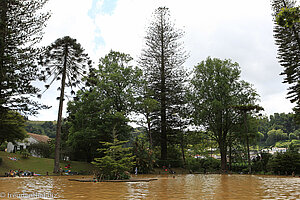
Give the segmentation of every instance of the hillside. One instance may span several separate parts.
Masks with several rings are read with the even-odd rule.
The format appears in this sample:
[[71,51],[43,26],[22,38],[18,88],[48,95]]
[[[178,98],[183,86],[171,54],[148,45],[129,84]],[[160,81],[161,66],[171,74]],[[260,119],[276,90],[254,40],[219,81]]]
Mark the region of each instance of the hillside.
[[43,135],[46,135],[51,138],[55,138],[56,130],[56,121],[26,121],[26,126],[25,128],[27,132]]

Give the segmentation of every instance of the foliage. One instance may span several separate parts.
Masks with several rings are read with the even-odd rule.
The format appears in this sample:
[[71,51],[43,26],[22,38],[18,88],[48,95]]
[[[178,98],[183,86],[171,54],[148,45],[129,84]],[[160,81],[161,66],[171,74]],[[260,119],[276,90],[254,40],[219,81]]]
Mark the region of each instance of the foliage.
[[43,55],[42,54],[38,63],[44,67],[41,72],[42,76],[41,75],[40,80],[46,81],[50,79],[51,80],[49,84],[44,86],[48,89],[52,83],[56,80],[61,80],[61,87],[57,89],[61,90],[60,97],[56,98],[59,100],[59,105],[57,125],[56,134],[55,157],[54,172],[59,173],[60,146],[61,135],[62,117],[63,103],[65,95],[65,87],[71,87],[71,94],[75,94],[72,88],[77,86],[81,83],[81,79],[87,74],[87,71],[90,66],[91,62],[89,59],[88,55],[84,53],[84,50],[79,43],[77,43],[76,39],[73,39],[68,36],[58,39],[53,43],[47,47]]
[[119,141],[118,139],[114,138],[113,142],[99,142],[102,143],[103,148],[97,150],[104,154],[104,156],[100,158],[95,158],[95,161],[91,163],[95,165],[99,168],[99,172],[96,176],[98,181],[105,180],[127,179],[131,177],[129,173],[133,168],[135,164],[134,160],[134,156],[132,156],[131,149],[133,148],[129,147],[123,147],[123,145],[128,141]]
[[282,141],[276,142],[275,147],[282,148],[287,148],[291,145],[293,145],[297,148],[300,149],[300,140],[289,140],[291,141],[286,140],[284,141]]
[[40,90],[32,85],[32,81],[36,80],[37,76],[37,72],[36,59],[40,51],[34,46],[42,39],[42,30],[51,14],[47,13],[43,13],[42,11],[44,4],[49,0],[34,0],[30,1],[16,0],[1,0],[0,3],[0,120],[4,120],[7,110],[13,110],[18,111],[23,114],[37,114],[37,111],[42,108],[47,108],[30,99],[34,95]]
[[0,165],[1,165],[3,161],[2,157],[0,157]]
[[54,122],[50,121],[26,121],[26,126],[25,128],[27,132],[32,133],[43,135],[46,135],[51,138],[55,138],[56,128],[56,124]]
[[52,153],[52,152],[50,151],[55,149],[51,149],[50,145],[48,143],[40,142],[38,143],[31,144],[28,148],[28,151],[31,152],[33,152],[38,155],[45,158],[49,158],[50,157]]
[[195,172],[200,172],[204,173],[211,172],[218,172],[220,169],[220,160],[215,159],[210,157],[201,159],[196,158],[192,158],[188,159],[188,167],[190,171]]
[[238,105],[254,104],[258,97],[256,92],[249,83],[240,80],[240,69],[238,63],[234,63],[230,60],[222,60],[209,57],[204,61],[195,66],[193,78],[192,78],[188,97],[190,101],[190,105],[193,110],[192,116],[195,124],[199,126],[203,126],[213,139],[218,143],[221,155],[222,170],[226,170],[226,161],[227,143],[229,134],[233,129],[236,123],[240,122],[241,115],[232,107]]
[[280,173],[281,175],[286,174],[286,173],[290,175],[294,172],[295,174],[299,174],[300,172],[300,153],[296,152],[298,151],[292,151],[290,150],[284,153],[278,153],[269,160],[268,167],[275,173]]
[[22,157],[23,158],[28,159],[30,156],[31,155],[29,151],[27,150],[29,149],[24,149],[20,151],[20,153]]
[[263,153],[260,153],[254,160],[253,158],[252,166],[252,170],[255,172],[262,172],[266,173],[268,170],[267,165],[269,161],[272,157],[272,154],[261,152]]
[[23,117],[17,112],[13,111],[9,111],[5,114],[5,118],[1,120],[0,121],[0,131],[1,129],[0,136],[0,145],[5,142],[13,142],[13,143],[18,140],[22,140],[26,138],[27,136],[27,134],[25,130],[25,121]]
[[132,58],[129,54],[127,54],[114,51],[110,51],[108,55],[100,59],[99,64],[99,68],[91,72],[87,80],[91,90],[92,90],[98,94],[99,98],[101,97],[104,105],[107,109],[111,109],[112,113],[118,112],[122,112],[127,117],[134,109],[138,90],[140,83],[140,79],[142,75],[142,71],[136,67],[131,66]]
[[[283,84],[284,83],[290,84],[288,95],[288,97],[292,103],[296,103],[296,105],[293,110],[294,110],[296,114],[297,119],[298,123],[300,119],[300,100],[299,102],[300,94],[300,86],[298,78],[300,61],[300,38],[299,33],[300,29],[299,16],[299,8],[295,7],[296,2],[293,0],[273,0],[272,4],[274,20],[275,24],[274,29],[274,36],[276,45],[278,45],[278,55],[279,63],[284,67],[284,71],[280,74],[285,76]],[[280,25],[277,24],[276,20],[278,21]]]
[[135,160],[136,166],[138,170],[138,173],[147,174],[152,172],[154,168],[155,160],[153,151],[150,147],[148,142],[147,144],[145,137],[141,136],[142,137],[136,137],[133,148],[133,155],[135,156]]
[[183,127],[184,123],[182,114],[182,110],[185,103],[184,95],[185,91],[184,84],[186,80],[187,76],[183,68],[183,64],[188,57],[180,41],[183,36],[183,32],[180,30],[175,28],[170,19],[170,12],[168,8],[164,7],[159,7],[154,11],[153,20],[148,27],[145,39],[146,43],[139,60],[139,65],[143,68],[145,80],[148,85],[146,98],[155,99],[158,103],[158,109],[153,112],[155,117],[153,120],[153,129],[152,134],[155,145],[161,145],[161,159],[166,160],[168,156],[168,148],[169,136],[175,133],[173,130]]
[[288,138],[287,134],[282,131],[281,129],[277,130],[273,130],[275,129],[271,130],[268,133],[268,137],[266,141],[266,144],[269,146],[275,145],[275,143],[279,141],[288,139]]
[[78,159],[85,158],[90,161],[97,155],[96,150],[99,144],[99,141],[106,142],[110,142],[113,140],[112,131],[111,131],[114,126],[118,140],[128,140],[132,128],[128,124],[129,120],[128,117],[134,108],[135,106],[135,99],[137,95],[137,88],[139,84],[139,78],[142,72],[137,68],[132,67],[130,63],[133,59],[127,54],[112,51],[107,55],[100,59],[99,69],[91,72],[87,81],[89,89],[79,91],[75,99],[68,104],[68,111],[69,115],[68,120],[70,124],[70,131],[68,141],[69,145],[73,148],[75,154]]
[[300,14],[299,16],[300,11],[300,7],[293,7],[291,8],[283,7],[279,13],[277,14],[276,19],[277,24],[283,27],[285,27],[292,28],[296,23],[300,23]]
[[270,126],[270,130],[273,129],[281,129],[284,131],[282,132],[288,133],[288,134],[293,132],[300,128],[300,126],[296,124],[294,118],[295,120],[295,115],[292,113],[284,114],[286,113],[275,113],[272,115],[270,115],[269,126]]

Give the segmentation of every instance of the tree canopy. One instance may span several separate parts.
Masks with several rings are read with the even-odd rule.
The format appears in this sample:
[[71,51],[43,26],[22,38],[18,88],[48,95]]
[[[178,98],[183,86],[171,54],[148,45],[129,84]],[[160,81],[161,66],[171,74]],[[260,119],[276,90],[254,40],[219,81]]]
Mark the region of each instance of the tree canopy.
[[154,112],[156,117],[153,121],[153,134],[160,145],[161,149],[161,159],[166,160],[167,158],[167,148],[169,140],[168,136],[172,134],[174,129],[180,128],[183,124],[182,116],[179,116],[184,105],[184,95],[185,91],[184,84],[187,77],[183,65],[188,56],[183,49],[182,41],[181,43],[180,40],[183,36],[183,31],[176,29],[170,18],[170,12],[168,8],[164,7],[160,7],[154,11],[153,20],[150,24],[147,30],[145,40],[145,46],[139,60],[139,65],[143,68],[145,79],[148,84],[148,91],[150,95],[146,96],[157,101],[158,103],[158,109]]
[[191,90],[189,96],[193,112],[192,114],[195,124],[199,126],[203,126],[208,133],[212,133],[211,136],[218,144],[220,149],[221,157],[222,170],[226,170],[226,158],[228,135],[234,128],[235,124],[239,122],[241,115],[233,107],[237,105],[254,104],[257,100],[258,96],[256,92],[249,83],[240,80],[240,69],[238,63],[234,63],[230,60],[222,60],[209,57],[204,61],[195,66],[194,73],[190,86]]
[[50,80],[49,84],[44,86],[48,89],[52,83],[56,80],[61,80],[61,87],[57,88],[61,91],[60,93],[60,97],[56,98],[59,100],[59,105],[56,135],[54,172],[57,173],[59,172],[60,146],[60,141],[62,118],[63,103],[65,96],[65,87],[71,87],[71,94],[76,94],[72,89],[82,83],[81,82],[82,78],[86,75],[89,69],[91,62],[88,56],[84,51],[80,44],[74,39],[70,38],[69,36],[65,36],[65,37],[57,39],[56,41],[46,48],[45,52],[40,56],[39,64],[43,65],[43,70],[41,70],[41,74],[40,80],[46,81]]
[[41,12],[41,10],[48,0],[34,0],[30,1],[16,0],[1,0],[0,5],[0,118],[3,119],[3,116],[7,110],[15,110],[27,115],[28,114],[37,114],[38,109],[47,108],[30,99],[40,90],[32,85],[32,81],[36,80],[38,70],[36,62],[36,59],[39,54],[39,50],[34,46],[41,40],[46,21],[47,21],[51,14]]

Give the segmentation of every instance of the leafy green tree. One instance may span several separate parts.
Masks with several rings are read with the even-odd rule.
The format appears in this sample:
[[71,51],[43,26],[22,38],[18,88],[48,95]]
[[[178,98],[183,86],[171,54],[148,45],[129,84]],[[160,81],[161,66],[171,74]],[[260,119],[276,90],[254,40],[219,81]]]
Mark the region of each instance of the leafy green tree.
[[249,83],[240,80],[240,71],[238,63],[234,63],[230,60],[222,60],[208,57],[205,61],[202,61],[199,65],[195,66],[194,75],[191,81],[189,98],[193,112],[192,114],[195,126],[196,125],[204,127],[211,138],[217,142],[220,150],[221,158],[221,169],[226,171],[227,162],[226,158],[228,143],[228,137],[230,132],[234,130],[235,124],[239,122],[241,115],[233,107],[237,105],[253,104],[257,101],[258,97],[256,92]]
[[49,84],[44,86],[48,89],[53,82],[57,80],[61,80],[60,95],[57,99],[59,100],[59,105],[57,125],[56,134],[56,140],[54,168],[54,173],[59,173],[60,147],[60,140],[62,121],[62,117],[63,103],[65,95],[65,87],[71,87],[71,94],[75,94],[72,88],[77,86],[81,83],[81,80],[87,73],[88,68],[90,67],[91,61],[88,57],[88,55],[84,53],[84,50],[79,43],[77,43],[76,39],[73,39],[68,36],[58,39],[53,43],[47,47],[44,53],[40,58],[40,64],[44,67],[41,72],[42,76],[39,79],[45,81],[50,80]]
[[288,138],[287,134],[282,131],[284,130],[279,129],[277,130],[273,129],[268,132],[268,137],[266,141],[266,144],[269,146],[275,145],[275,143],[279,141],[288,139]]
[[18,111],[23,114],[36,114],[39,109],[46,108],[48,106],[42,106],[30,98],[40,90],[32,85],[32,81],[36,80],[38,71],[35,60],[39,52],[39,51],[34,45],[40,41],[42,37],[42,30],[44,27],[46,22],[51,14],[40,12],[47,0],[34,0],[30,1],[16,0],[1,0],[0,3],[0,121],[5,120],[6,115],[12,115],[7,113],[10,110]]
[[284,153],[278,153],[271,158],[268,163],[268,167],[275,173],[286,174],[286,173],[291,175],[293,172],[297,174],[299,174],[300,172],[300,153],[296,152],[298,151],[292,151],[290,150]]
[[32,144],[28,147],[28,151],[31,152],[33,152],[38,155],[45,158],[49,158],[52,152],[51,153],[51,148],[49,144],[50,143],[41,142]]
[[295,115],[292,113],[284,114],[286,113],[275,113],[272,115],[270,115],[270,121],[269,119],[270,126],[270,130],[273,129],[281,129],[286,133],[291,133],[298,129],[299,129],[299,125],[296,124],[294,118],[295,120]]
[[132,58],[128,54],[112,51],[107,55],[100,59],[99,69],[92,71],[87,81],[89,89],[78,92],[75,100],[68,105],[69,115],[69,119],[71,126],[68,142],[77,153],[77,156],[80,155],[90,161],[92,159],[96,156],[95,152],[99,145],[99,141],[106,142],[112,142],[113,139],[111,131],[111,127],[115,127],[118,140],[127,140],[131,131],[131,127],[128,125],[129,121],[129,116],[134,109],[137,95],[137,89],[142,72],[137,68],[132,67],[131,64]]
[[[96,175],[98,181],[105,180],[113,180],[126,179],[130,178],[130,174],[129,173],[133,168],[135,164],[134,159],[134,157],[131,152],[132,147],[124,147],[124,144],[128,141],[120,141],[114,137],[113,142],[102,142],[102,146],[104,146],[104,147],[97,150],[104,154],[104,156],[100,158],[95,158],[95,161],[91,163],[95,165],[98,167],[99,171]],[[114,129],[111,131],[113,132],[116,130]]]
[[268,153],[265,153],[264,152],[260,153],[253,161],[253,163],[252,167],[253,171],[259,172],[263,171],[264,173],[268,172],[268,163],[271,158],[272,158],[272,154]]
[[283,27],[293,27],[295,23],[300,23],[300,14],[299,16],[300,11],[300,7],[298,6],[299,7],[286,8],[288,7],[283,7],[279,13],[277,14],[276,19],[277,24]]
[[44,14],[40,12],[47,0],[20,1],[21,0],[2,0],[0,3],[0,68],[1,71],[0,76],[0,99],[1,113],[4,109],[19,110],[28,114],[35,114],[38,108],[40,108],[36,102],[31,101],[29,96],[37,93],[38,89],[32,86],[31,82],[36,79],[37,66],[36,65],[35,59],[38,54],[38,50],[34,46],[42,37],[42,30],[44,27],[46,22],[50,16],[48,12]]
[[154,168],[155,159],[153,150],[149,148],[149,144],[147,144],[147,142],[146,138],[142,136],[136,138],[133,145],[133,155],[135,156],[135,160],[136,166],[138,170],[138,173],[147,174],[152,172]]
[[300,119],[300,91],[299,76],[300,54],[300,38],[299,31],[300,33],[299,13],[299,9],[295,7],[297,1],[291,0],[272,0],[272,6],[274,13],[273,15],[275,24],[274,28],[274,32],[275,42],[278,47],[278,55],[279,63],[284,67],[284,71],[280,74],[285,76],[284,83],[288,83],[290,85],[288,95],[288,97],[292,103],[296,103],[296,107],[294,109],[298,122]]
[[8,111],[5,116],[0,122],[0,131],[1,129],[0,136],[0,146],[5,142],[14,142],[18,140],[22,140],[26,138],[27,137],[27,133],[25,129],[25,121],[23,117],[17,112],[12,111]]
[[114,51],[110,51],[109,54],[102,58],[100,60],[98,69],[93,71],[88,79],[88,83],[91,89],[95,90],[104,98],[103,103],[112,106],[112,112],[122,112],[126,117],[134,110],[135,106],[138,89],[140,87],[142,72],[139,68],[131,66],[132,58],[129,54],[127,54]]
[[[257,113],[261,110],[263,110],[263,108],[257,105],[253,105],[250,104],[246,105],[240,105],[234,106],[235,108],[241,112],[242,112],[244,128],[243,132],[244,132],[243,136],[245,137],[247,152],[247,157],[248,163],[249,173],[251,173],[251,168],[250,149],[250,141],[249,141],[251,137],[254,138],[257,134],[258,133],[257,129],[257,125],[255,126],[252,122],[252,128],[255,128],[254,131],[249,131],[248,115],[250,115],[250,117],[253,112],[257,112]],[[252,134],[249,133],[253,132],[252,133]]]
[[143,115],[144,117],[145,118],[138,121],[136,122],[144,127],[146,127],[147,133],[148,135],[150,148],[153,149],[153,137],[152,132],[153,126],[155,119],[155,113],[159,108],[159,102],[156,100],[151,98],[152,95],[150,93],[145,82],[142,81],[142,94],[138,99],[137,108],[137,112]]
[[143,69],[146,82],[147,81],[150,94],[149,97],[157,101],[159,108],[154,114],[156,116],[153,122],[153,134],[156,144],[160,144],[161,150],[161,159],[166,160],[168,156],[167,149],[169,139],[168,136],[172,134],[174,129],[176,129],[183,124],[182,116],[179,115],[180,111],[183,107],[184,103],[184,95],[185,91],[184,86],[187,77],[183,68],[183,65],[188,56],[184,50],[180,40],[183,36],[183,32],[180,30],[175,28],[174,24],[171,22],[169,9],[165,7],[160,7],[154,11],[153,20],[148,27],[145,39],[146,43],[139,60],[139,64]]

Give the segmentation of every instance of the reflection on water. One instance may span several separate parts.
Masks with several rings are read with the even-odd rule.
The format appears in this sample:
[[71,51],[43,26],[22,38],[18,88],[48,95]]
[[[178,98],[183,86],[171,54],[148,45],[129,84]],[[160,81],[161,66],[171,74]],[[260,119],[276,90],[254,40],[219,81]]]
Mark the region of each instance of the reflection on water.
[[[158,178],[158,180],[150,182],[114,183],[107,182],[103,183],[88,183],[69,181],[67,176],[61,177],[48,177],[16,178],[0,178],[0,199],[87,199],[163,199],[208,199],[233,200],[237,199],[248,200],[271,199],[300,199],[300,178],[267,176],[243,175],[204,175],[198,174],[196,175],[176,175],[174,179],[173,176],[161,175],[139,175],[138,178]],[[76,176],[77,179],[82,177]],[[76,178],[73,176],[70,178]]]

